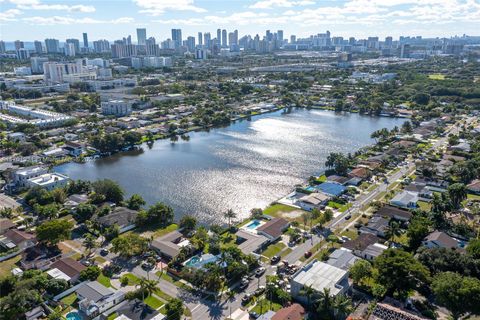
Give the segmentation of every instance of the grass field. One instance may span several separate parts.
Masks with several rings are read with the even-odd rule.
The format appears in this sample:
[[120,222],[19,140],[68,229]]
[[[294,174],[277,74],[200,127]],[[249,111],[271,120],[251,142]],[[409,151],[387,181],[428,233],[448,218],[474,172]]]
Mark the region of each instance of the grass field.
[[263,255],[267,257],[270,258],[276,255],[286,247],[284,243],[280,242],[273,244],[269,245],[266,250],[262,252],[262,256]]
[[432,74],[428,75],[428,77],[430,80],[444,80],[446,79],[445,75],[441,74]]
[[140,283],[140,279],[138,277],[131,273],[127,273],[121,276],[124,277],[128,278],[128,284],[131,285],[136,285]]
[[10,259],[4,261],[0,263],[0,279],[5,277],[9,275],[11,275],[11,270],[16,267],[16,263],[21,259],[21,255],[17,255],[17,256]]
[[111,283],[110,282],[110,278],[107,277],[101,273],[97,279],[97,281],[106,287],[112,287]]
[[74,292],[61,299],[61,303],[62,302],[67,305],[71,306],[77,299],[77,294]]
[[144,302],[153,309],[155,310],[163,306],[165,304],[157,298],[153,296],[147,296],[149,297],[145,298]]
[[256,312],[259,314],[262,314],[268,311],[268,310],[277,311],[283,307],[279,304],[274,302],[272,302],[266,299],[263,299],[258,301],[257,302],[255,306],[251,311]]
[[281,216],[281,213],[286,213],[294,211],[299,209],[291,207],[286,205],[280,204],[275,204],[268,207],[264,210],[263,211],[264,214],[267,215],[275,217]]
[[176,224],[172,224],[162,229],[156,230],[154,233],[154,237],[159,237],[169,233],[178,229],[178,225]]
[[421,210],[428,212],[431,210],[432,205],[430,203],[422,201],[418,201],[417,204]]

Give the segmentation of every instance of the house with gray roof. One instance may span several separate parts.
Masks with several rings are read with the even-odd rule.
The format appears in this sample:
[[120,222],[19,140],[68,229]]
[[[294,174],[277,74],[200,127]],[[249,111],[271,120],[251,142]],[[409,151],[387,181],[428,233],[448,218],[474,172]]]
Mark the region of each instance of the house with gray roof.
[[271,241],[263,235],[259,234],[252,233],[242,229],[240,229],[236,232],[237,242],[237,246],[244,254],[249,255],[247,254],[257,253],[263,249]]
[[176,230],[157,238],[152,241],[150,246],[154,250],[159,254],[165,258],[169,259],[173,259],[175,257],[179,254],[182,247],[190,248],[190,243],[188,239],[186,239],[182,233]]
[[390,200],[390,204],[401,208],[415,208],[417,207],[417,203],[419,200],[418,193],[409,191],[402,191],[396,195]]
[[451,236],[444,232],[436,230],[434,231],[424,238],[422,245],[428,248],[437,248],[458,249],[462,249],[468,244],[464,241]]
[[112,289],[104,286],[97,281],[89,281],[81,284],[75,291],[78,298],[78,309],[82,312],[89,318],[93,318],[122,302],[125,298],[125,293],[122,291]]
[[350,250],[343,248],[339,248],[341,249],[337,249],[331,253],[329,259],[325,262],[328,264],[341,269],[345,270],[349,270],[352,265],[358,260],[361,258],[356,257]]

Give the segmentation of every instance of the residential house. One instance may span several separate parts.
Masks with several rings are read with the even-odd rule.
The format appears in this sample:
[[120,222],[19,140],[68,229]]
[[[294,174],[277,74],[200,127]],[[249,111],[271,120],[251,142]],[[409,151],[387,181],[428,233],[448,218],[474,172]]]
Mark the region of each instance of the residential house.
[[360,253],[360,257],[364,259],[372,261],[383,253],[386,249],[387,251],[388,247],[382,244],[379,243],[375,243],[370,245],[364,250]]
[[249,232],[243,229],[239,229],[235,234],[237,239],[236,242],[237,247],[245,254],[248,255],[253,253],[257,253],[264,249],[270,241],[266,236]]
[[467,185],[467,190],[472,193],[476,194],[480,194],[480,180],[478,179],[476,179],[471,182],[471,183]]
[[277,311],[273,317],[270,319],[275,320],[302,320],[306,317],[306,312],[304,308],[299,304],[295,303],[287,307],[285,307]]
[[461,142],[456,145],[451,146],[447,149],[451,151],[456,151],[461,152],[468,153],[472,150],[471,149],[470,143],[469,143],[465,141],[459,141]]
[[325,262],[328,264],[341,269],[345,270],[349,270],[350,268],[359,258],[353,254],[350,250],[343,248],[339,248],[334,251],[330,254],[329,259]]
[[151,248],[155,250],[158,254],[169,260],[172,259],[178,255],[183,247],[189,248],[190,244],[189,240],[185,238],[181,232],[177,231],[173,231],[163,236],[159,237],[155,239],[151,242]]
[[77,282],[80,276],[81,271],[87,268],[79,262],[69,257],[68,257],[57,260],[50,265],[50,270],[46,272],[53,278],[58,279],[63,279],[71,283]]
[[26,140],[26,135],[24,133],[20,132],[14,132],[7,135],[8,139],[15,142],[25,142]]
[[379,216],[386,217],[397,220],[398,221],[407,222],[411,219],[412,215],[412,213],[406,210],[391,206],[387,205],[385,205],[376,212],[375,214]]
[[342,245],[342,247],[347,249],[357,256],[362,257],[362,254],[369,246],[382,241],[380,238],[375,235],[368,233],[361,233],[356,239],[350,240],[346,242]]
[[349,177],[354,178],[359,178],[363,180],[369,179],[370,178],[372,173],[371,172],[368,168],[364,167],[357,167],[353,169],[348,173]]
[[71,210],[74,209],[80,205],[80,204],[88,202],[88,195],[86,194],[74,194],[69,196],[68,196],[66,201],[64,203],[64,207],[65,207]]
[[317,209],[319,210],[324,208],[330,198],[330,197],[322,193],[318,192],[313,192],[313,193],[303,196],[295,203],[299,206],[304,210],[308,211],[312,211],[313,209]]
[[10,228],[3,233],[0,237],[0,247],[6,250],[18,250],[22,251],[34,246],[37,242],[34,234],[23,231],[16,229]]
[[40,187],[50,191],[56,188],[64,187],[68,184],[69,178],[63,174],[57,173],[46,173],[41,175],[27,180],[27,186],[32,188],[36,187]]
[[329,289],[331,295],[336,296],[340,294],[344,294],[349,290],[350,286],[348,280],[349,272],[326,263],[318,261],[315,259],[297,271],[293,276],[291,282],[291,294],[294,299],[303,303],[307,303],[307,298],[301,291],[306,287],[310,287],[317,292],[322,292],[326,289]]
[[45,311],[42,306],[38,306],[24,313],[25,320],[30,320],[45,319],[47,315],[46,315]]
[[367,224],[361,227],[360,226],[359,232],[362,233],[369,233],[380,237],[384,237],[388,227],[390,219],[386,219],[381,216],[377,215],[373,215],[369,220]]
[[377,303],[375,307],[372,312],[368,318],[368,320],[428,320],[429,318],[424,317],[416,313],[409,308],[409,309],[404,308],[400,302],[391,298],[385,298],[381,303]]
[[83,282],[75,291],[78,298],[78,309],[88,317],[93,318],[122,302],[125,298],[125,292],[108,288],[96,281]]
[[7,231],[16,227],[16,225],[9,219],[3,218],[5,219],[0,219],[0,235],[2,235]]
[[290,222],[282,218],[272,218],[274,219],[270,220],[266,223],[260,226],[256,229],[257,233],[266,237],[272,242],[280,238],[284,231],[285,231],[289,228],[290,224]]
[[328,196],[335,197],[339,196],[345,192],[346,188],[346,187],[338,183],[332,182],[325,182],[321,184],[314,187],[316,189],[325,194]]
[[125,300],[116,306],[115,312],[118,316],[114,319],[119,320],[163,320],[166,316],[153,309],[143,302],[137,299],[132,300]]
[[348,177],[336,175],[331,175],[327,177],[327,181],[334,182],[342,185],[346,184],[349,179]]
[[119,232],[122,233],[130,230],[135,228],[135,221],[139,211],[129,209],[124,207],[116,207],[112,212],[104,216],[96,218],[96,220],[102,228],[108,228],[117,225],[119,228]]
[[401,208],[416,208],[418,200],[419,200],[418,193],[414,192],[406,191],[402,191],[396,195],[390,200],[390,204]]
[[418,193],[418,196],[424,200],[429,200],[433,198],[433,191],[425,184],[427,183],[417,183],[413,182],[406,186],[405,186],[404,190],[409,192]]
[[422,240],[422,245],[428,248],[440,248],[455,249],[459,248],[460,249],[466,247],[466,242],[460,239],[453,237],[442,231],[436,230],[425,237],[423,241]]
[[35,269],[43,270],[47,270],[52,263],[58,259],[60,259],[62,254],[60,250],[56,248],[49,248],[40,244],[27,248],[22,254],[22,257],[20,261],[20,265],[24,270]]
[[28,186],[28,180],[32,178],[38,177],[48,172],[48,168],[40,166],[35,166],[33,167],[23,168],[12,172],[12,182],[15,186],[19,188],[26,187]]
[[76,157],[80,156],[83,152],[84,150],[82,145],[74,142],[67,142],[63,147],[64,150],[67,151],[70,156]]

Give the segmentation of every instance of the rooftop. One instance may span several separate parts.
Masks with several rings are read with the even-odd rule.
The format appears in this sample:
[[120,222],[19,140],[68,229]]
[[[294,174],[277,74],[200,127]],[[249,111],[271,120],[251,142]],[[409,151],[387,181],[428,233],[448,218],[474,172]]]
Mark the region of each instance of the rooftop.
[[335,295],[340,292],[346,284],[344,282],[345,278],[348,274],[348,271],[336,267],[323,262],[314,261],[301,269],[292,280],[304,286],[310,286],[318,292],[322,292],[324,288],[330,289],[331,294]]

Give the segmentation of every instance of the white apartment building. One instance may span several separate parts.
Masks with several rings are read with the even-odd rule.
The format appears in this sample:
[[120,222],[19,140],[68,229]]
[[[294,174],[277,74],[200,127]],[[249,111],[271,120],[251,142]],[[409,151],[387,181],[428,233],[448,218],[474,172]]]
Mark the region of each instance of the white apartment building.
[[38,177],[42,175],[47,173],[48,171],[46,167],[37,166],[33,167],[32,167],[20,169],[13,172],[12,173],[11,178],[12,176],[12,182],[16,187],[20,187],[20,188],[28,186],[28,180],[32,178]]
[[[18,105],[16,105],[14,101],[6,101],[0,100],[0,110],[6,111],[10,114],[0,114],[0,119],[1,119],[9,123],[17,124],[20,123],[29,123],[39,127],[46,127],[57,126],[62,124],[69,120],[74,119],[72,117],[42,109],[33,109],[29,107]],[[13,116],[12,114],[21,116],[27,118],[22,118]],[[35,118],[33,119],[27,119],[29,118]]]
[[101,102],[102,114],[106,115],[125,116],[131,114],[132,110],[130,104],[125,101],[121,100],[111,100],[107,101]]
[[67,176],[57,173],[46,173],[35,177],[31,178],[27,180],[27,187],[40,187],[50,191],[56,188],[66,186],[69,180]]

